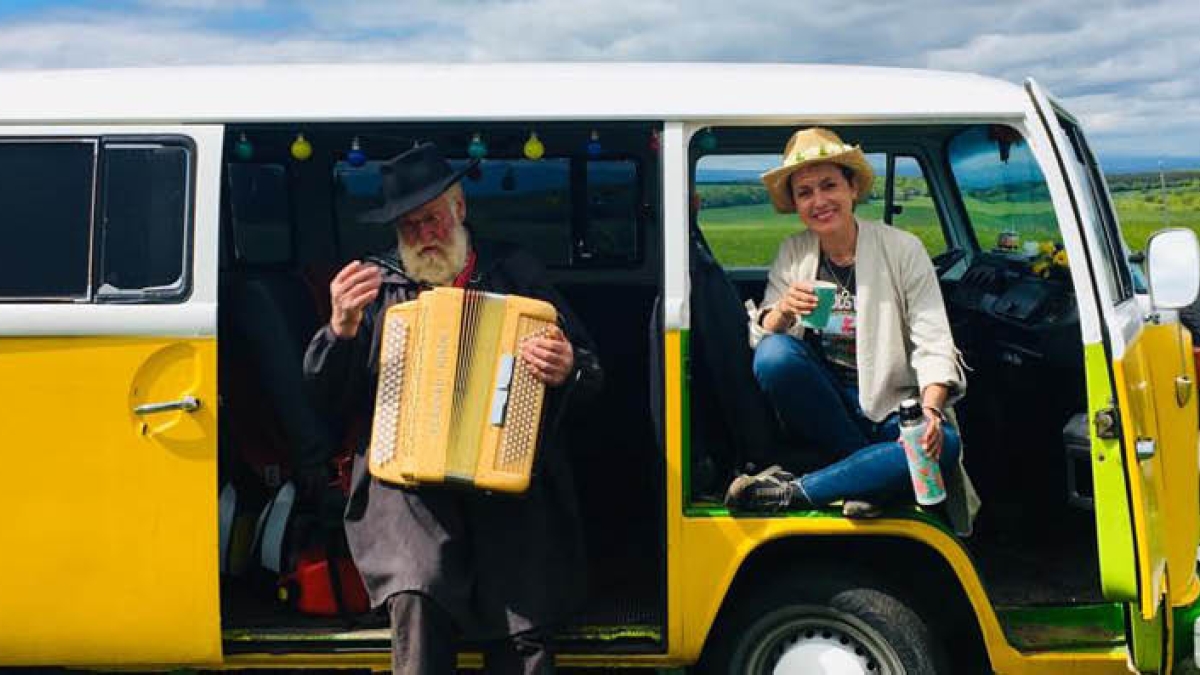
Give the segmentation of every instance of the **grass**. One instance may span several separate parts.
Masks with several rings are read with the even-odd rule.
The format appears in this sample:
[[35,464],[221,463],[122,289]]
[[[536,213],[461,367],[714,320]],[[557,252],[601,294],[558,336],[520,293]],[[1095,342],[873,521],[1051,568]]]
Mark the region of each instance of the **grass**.
[[[1159,203],[1149,203],[1142,194],[1118,194],[1114,199],[1123,235],[1128,245],[1135,250],[1143,250],[1150,235],[1161,229],[1171,227],[1180,227],[1193,230],[1200,236],[1200,203],[1183,199],[1176,199],[1174,194],[1168,197],[1166,209]],[[1200,189],[1195,194],[1200,195]]]
[[[752,267],[769,266],[782,240],[799,229],[799,221],[794,214],[776,214],[768,203],[702,209],[699,219],[707,240],[722,264],[729,267]],[[1187,193],[1168,195],[1166,210],[1159,201],[1151,201],[1145,192],[1117,193],[1115,203],[1124,238],[1131,249],[1142,250],[1151,234],[1165,227],[1184,227],[1200,233],[1200,201]],[[1017,230],[1024,240],[1061,241],[1049,202],[1039,202],[1015,205],[967,198],[967,205],[977,239],[982,247],[992,247],[1001,231]],[[902,202],[903,211],[894,217],[894,224],[917,235],[932,255],[945,250],[945,242],[931,198],[917,197]],[[877,202],[860,206],[857,213],[866,219],[881,220],[882,205]]]

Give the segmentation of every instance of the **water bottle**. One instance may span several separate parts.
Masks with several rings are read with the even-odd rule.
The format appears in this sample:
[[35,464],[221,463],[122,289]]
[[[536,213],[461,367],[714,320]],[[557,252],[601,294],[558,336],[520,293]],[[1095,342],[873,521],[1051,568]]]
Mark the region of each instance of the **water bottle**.
[[902,401],[899,410],[899,424],[910,475],[917,504],[924,506],[931,506],[941,503],[946,497],[943,480],[938,462],[927,453],[921,442],[928,425],[918,399],[910,398]]

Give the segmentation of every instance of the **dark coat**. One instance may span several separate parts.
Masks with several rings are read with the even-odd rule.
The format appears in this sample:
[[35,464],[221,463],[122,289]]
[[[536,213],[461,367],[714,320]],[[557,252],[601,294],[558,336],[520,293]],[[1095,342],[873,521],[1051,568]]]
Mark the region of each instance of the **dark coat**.
[[[475,639],[495,638],[557,622],[579,606],[585,589],[583,537],[570,466],[560,431],[561,413],[569,401],[600,386],[602,376],[591,339],[561,296],[546,282],[539,262],[509,245],[478,243],[476,270],[468,287],[494,292],[539,298],[551,302],[559,312],[559,322],[574,349],[576,370],[562,387],[548,390],[543,433],[529,490],[522,496],[480,493],[440,487],[402,488],[372,478],[366,468],[366,437],[358,439],[351,490],[345,514],[345,527],[350,548],[375,607],[383,604],[391,594],[412,590],[429,596],[452,615],[466,636]],[[385,271],[380,296],[368,307],[356,338],[338,341],[327,326],[318,331],[310,343],[304,362],[305,373],[332,412],[369,419],[373,409],[382,313],[391,305],[415,298],[421,287],[397,272]]]

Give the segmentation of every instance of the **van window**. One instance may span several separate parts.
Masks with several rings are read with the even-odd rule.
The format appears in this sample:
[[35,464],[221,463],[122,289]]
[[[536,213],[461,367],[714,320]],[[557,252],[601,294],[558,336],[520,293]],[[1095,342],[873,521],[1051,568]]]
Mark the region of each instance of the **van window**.
[[90,140],[48,141],[0,140],[0,240],[0,300],[78,300],[87,298],[89,288],[92,205],[96,143]]
[[[543,158],[539,160],[513,159],[491,159],[483,161],[477,174],[469,174],[463,185],[469,201],[468,219],[476,232],[490,239],[515,243],[534,254],[548,267],[621,266],[640,262],[638,215],[641,182],[637,161],[622,159]],[[572,199],[572,171],[580,172],[585,193],[578,199]],[[456,160],[451,165],[460,166],[463,160]]]
[[0,301],[127,301],[133,299],[167,300],[182,297],[187,287],[188,213],[190,209],[190,151],[181,141],[0,140],[0,235],[5,243],[0,249]]
[[[700,200],[699,224],[706,240],[720,263],[726,267],[760,268],[770,266],[782,240],[804,228],[795,213],[777,214],[758,176],[779,165],[779,156],[761,154],[729,155],[704,155],[697,162],[695,174],[696,189]],[[887,153],[867,153],[866,157],[877,174],[871,194],[866,201],[856,206],[856,216],[867,220],[884,221],[918,236],[931,256],[943,253],[948,247],[944,228],[921,163],[912,155],[895,155],[892,208],[888,218],[884,218],[887,176]]]
[[1002,125],[978,125],[967,128],[953,137],[948,145],[950,166],[976,241],[981,249],[1008,252],[1020,249],[1025,242],[1057,243],[1061,241],[1056,218],[1044,177],[1027,144],[1016,130]]
[[696,163],[694,183],[699,202],[698,224],[715,256],[724,267],[764,268],[770,266],[782,241],[799,230],[801,225],[795,213],[780,214],[775,211],[759,176],[779,163],[779,154],[704,155]]
[[907,155],[892,155],[894,162],[892,185],[891,213],[884,215],[888,179],[887,154],[867,154],[868,159],[877,171],[876,181],[869,201],[858,207],[857,214],[862,218],[886,222],[915,235],[922,241],[928,254],[933,257],[945,252],[948,248],[945,230],[922,165],[915,157]]
[[1086,182],[1086,191],[1089,196],[1080,207],[1088,214],[1097,238],[1104,250],[1102,265],[1115,302],[1120,302],[1133,297],[1134,287],[1116,218],[1112,210],[1105,181],[1078,125],[1059,115],[1058,120],[1071,143],[1073,152],[1065,155],[1064,160],[1077,162]]
[[[596,267],[605,268],[634,266],[642,262],[642,176],[639,161],[619,157],[592,159],[577,157],[547,157],[537,160],[498,157],[485,159],[460,182],[468,199],[468,222],[477,237],[517,244],[550,268]],[[341,251],[351,256],[388,251],[396,245],[392,225],[363,222],[362,215],[382,204],[380,162],[373,159],[356,168],[341,160],[334,168],[337,191],[335,207]],[[466,158],[451,158],[450,163],[456,170],[465,166]]]
[[[462,182],[468,201],[468,220],[475,232],[483,238],[516,243],[534,255],[549,267],[569,267],[572,259],[572,201],[570,197],[570,160],[563,158],[547,158],[538,161],[511,159],[486,160]],[[452,161],[456,169],[462,166],[465,160]]]
[[641,202],[638,164],[631,160],[592,160],[587,163],[587,228],[576,242],[576,256],[597,262],[632,263],[640,261],[638,222],[638,207]]
[[394,249],[396,244],[396,233],[391,225],[365,222],[362,218],[364,214],[383,205],[381,162],[373,160],[356,167],[345,161],[337,161],[334,166],[336,230],[339,249],[343,256],[351,258],[381,253]]
[[98,295],[101,299],[139,297],[171,297],[179,295],[185,286],[187,218],[190,199],[189,188],[189,150],[177,145],[109,143],[105,145],[102,156],[103,216],[99,221],[100,251],[100,283]]

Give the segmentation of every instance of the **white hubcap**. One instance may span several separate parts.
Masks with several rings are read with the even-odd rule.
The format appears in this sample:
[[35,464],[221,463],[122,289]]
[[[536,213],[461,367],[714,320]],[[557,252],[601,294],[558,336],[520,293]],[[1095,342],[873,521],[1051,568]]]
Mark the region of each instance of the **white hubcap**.
[[853,642],[841,639],[834,635],[827,636],[817,635],[802,639],[784,650],[772,671],[775,675],[870,675],[879,671],[869,668],[869,662],[862,650],[856,650]]

